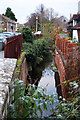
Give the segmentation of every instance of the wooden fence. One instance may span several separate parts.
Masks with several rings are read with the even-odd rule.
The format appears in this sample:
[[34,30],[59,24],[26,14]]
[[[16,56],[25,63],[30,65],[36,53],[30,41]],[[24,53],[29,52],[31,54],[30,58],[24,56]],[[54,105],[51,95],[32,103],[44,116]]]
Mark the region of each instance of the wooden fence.
[[68,53],[73,51],[73,47],[75,47],[79,45],[76,43],[72,43],[68,40],[66,40],[62,38],[61,38],[58,36],[56,36],[56,46],[61,52],[63,56],[64,54],[64,59]]
[[17,35],[19,36],[14,36],[6,39],[5,43],[4,52],[4,58],[14,58],[18,59],[20,56],[22,47],[23,37],[22,35]]

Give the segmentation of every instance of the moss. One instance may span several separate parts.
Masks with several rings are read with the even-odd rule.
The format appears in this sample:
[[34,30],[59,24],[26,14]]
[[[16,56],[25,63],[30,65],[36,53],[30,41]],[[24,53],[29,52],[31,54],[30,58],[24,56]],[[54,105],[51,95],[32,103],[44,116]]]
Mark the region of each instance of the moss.
[[25,52],[22,52],[20,57],[17,62],[17,65],[15,70],[15,74],[16,78],[19,78],[19,74],[21,70],[21,67],[23,59],[25,55]]

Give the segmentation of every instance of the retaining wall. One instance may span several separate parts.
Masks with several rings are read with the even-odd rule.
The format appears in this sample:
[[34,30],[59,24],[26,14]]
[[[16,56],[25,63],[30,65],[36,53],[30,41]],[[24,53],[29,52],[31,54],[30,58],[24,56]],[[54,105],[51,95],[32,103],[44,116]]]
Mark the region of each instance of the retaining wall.
[[7,106],[9,105],[13,98],[12,95],[14,90],[12,88],[13,84],[14,86],[15,72],[14,73],[16,65],[17,60],[16,59],[12,59],[6,58],[8,59],[0,59],[0,120],[6,119],[7,113]]
[[[59,72],[60,77],[60,81],[63,82],[66,80],[68,80],[72,79],[76,77],[79,77],[80,75],[80,46],[79,48],[78,44],[74,43],[71,43],[70,41],[62,39],[57,36],[56,41],[55,57],[55,61]],[[66,92],[67,94],[67,87],[64,86],[66,85],[62,85],[62,87],[63,97],[67,97]]]
[[13,99],[12,95],[14,91],[12,88],[13,87],[15,78],[18,78],[20,80],[24,80],[22,81],[26,84],[27,77],[28,73],[28,67],[26,58],[25,53],[24,53],[20,59],[20,64],[18,64],[20,66],[17,66],[17,60],[18,59],[14,59],[8,58],[0,59],[0,120],[6,119],[7,115],[7,107],[11,102]]
[[28,66],[26,56],[24,52],[23,55],[22,54],[18,61],[18,63],[16,69],[16,78],[20,79],[18,80],[24,80],[22,81],[26,84],[27,77],[28,73]]

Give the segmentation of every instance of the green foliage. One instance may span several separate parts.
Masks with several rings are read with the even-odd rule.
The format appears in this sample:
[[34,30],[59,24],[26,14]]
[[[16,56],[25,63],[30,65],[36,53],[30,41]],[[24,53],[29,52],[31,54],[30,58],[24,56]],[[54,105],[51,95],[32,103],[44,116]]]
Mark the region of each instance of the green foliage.
[[5,32],[4,30],[0,30],[0,33]]
[[19,76],[20,74],[19,73],[21,72],[22,62],[23,61],[22,57],[23,59],[26,53],[24,52],[22,52],[19,59],[18,58],[17,63],[15,71],[16,75],[15,73],[16,78],[21,78]]
[[[47,110],[49,107],[49,103],[50,105],[52,100],[53,104],[55,103],[52,96],[50,98],[50,96],[46,94],[46,89],[42,88],[38,88],[36,91],[36,86],[34,85],[29,84],[27,87],[27,89],[25,85],[22,81],[18,80],[15,80],[15,84],[16,83],[14,87],[15,91],[14,92],[14,99],[12,103],[8,108],[8,119],[14,118],[14,117],[19,119],[20,118],[39,118],[39,117],[41,118],[43,114],[43,110]],[[27,92],[25,96],[25,88]],[[14,103],[14,108],[13,106]],[[42,107],[43,105],[43,109]]]
[[39,40],[35,40],[34,39],[33,44],[29,43],[23,43],[23,51],[25,51],[26,52],[27,60],[33,64],[35,63],[40,64],[38,63],[42,62],[43,58],[44,60],[44,55],[45,57],[48,53],[49,54],[50,47],[50,43],[47,41],[43,39],[37,39]]
[[[50,41],[51,43],[53,39],[54,40],[55,40],[56,30],[55,26],[53,25],[55,24],[50,23],[46,23],[45,25],[44,23],[43,31],[43,35],[45,39]],[[53,44],[53,43],[52,42],[52,44]]]
[[31,29],[27,27],[23,27],[22,29],[23,39],[24,41],[22,42],[28,42],[32,43],[33,41],[32,37],[33,39],[32,34],[32,33]]
[[62,33],[63,33],[63,29],[60,25],[59,32]]
[[16,17],[15,19],[15,14],[12,12],[11,8],[8,7],[6,10],[5,15],[6,16],[15,21],[17,21]]
[[[44,88],[38,88],[34,85],[29,84],[29,86],[28,84],[26,89],[26,85],[22,82],[24,81],[16,80],[15,79],[14,94],[14,99],[8,108],[8,118],[10,118],[10,119],[15,117],[15,118],[19,119],[20,118],[25,118],[23,119],[30,118],[42,118],[43,116],[43,111],[47,110],[48,111],[50,107],[51,115],[45,116],[47,117],[44,117],[49,119],[49,118],[53,119],[55,118],[57,120],[80,120],[80,113],[79,115],[80,111],[80,87],[79,89],[75,89],[79,87],[78,84],[79,80],[76,84],[76,82],[70,82],[71,88],[72,86],[74,87],[76,96],[72,97],[73,98],[69,100],[65,100],[67,99],[61,97],[60,95],[59,99],[61,100],[56,100],[56,96],[55,94],[51,95],[49,95],[46,93],[46,89]],[[27,92],[25,95],[25,88]],[[56,106],[54,106],[55,104],[56,102]]]
[[69,33],[69,37],[73,38],[72,37],[72,30],[70,30]]

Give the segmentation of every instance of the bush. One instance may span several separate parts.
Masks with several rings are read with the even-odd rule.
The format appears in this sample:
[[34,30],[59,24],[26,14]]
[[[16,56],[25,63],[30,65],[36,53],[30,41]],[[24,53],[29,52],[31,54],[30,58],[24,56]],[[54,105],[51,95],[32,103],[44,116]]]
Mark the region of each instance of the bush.
[[[71,100],[67,100],[61,97],[62,96],[58,97],[62,100],[57,100],[57,95],[53,94],[52,95],[48,95],[45,88],[40,88],[34,85],[35,84],[31,85],[32,84],[27,85],[27,89],[26,86],[23,82],[24,81],[18,80],[16,78],[15,83],[16,83],[14,87],[15,91],[14,89],[14,101],[12,103],[8,108],[8,117],[9,119],[14,118],[21,119],[25,119],[29,118],[27,119],[33,118],[31,119],[43,118],[43,113],[44,110],[49,111],[50,109],[51,115],[49,115],[45,117],[44,118],[45,119],[62,120],[80,120],[80,113],[79,115],[80,111],[80,89],[75,89],[79,87],[77,83],[73,82],[70,82],[72,88],[73,85],[76,94],[73,98],[73,94],[71,93],[72,98]],[[26,96],[25,93],[25,88],[27,91]],[[41,114],[38,114],[39,113]]]
[[0,33],[5,32],[4,30],[0,30]]
[[32,33],[31,29],[27,27],[23,27],[22,29],[23,39],[24,41],[22,42],[31,42],[32,44],[33,41],[32,37],[33,39],[32,34]]
[[45,57],[48,53],[49,54],[50,47],[50,43],[47,41],[43,39],[37,39],[39,40],[34,40],[32,45],[31,43],[25,43],[27,42],[23,43],[23,51],[26,52],[27,59],[30,63],[31,61],[31,64],[37,63],[38,64],[44,59],[44,55]]

